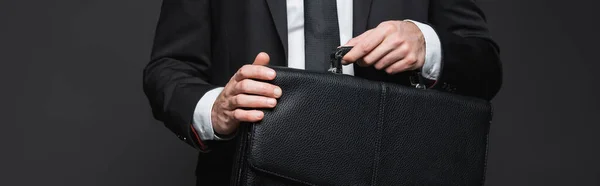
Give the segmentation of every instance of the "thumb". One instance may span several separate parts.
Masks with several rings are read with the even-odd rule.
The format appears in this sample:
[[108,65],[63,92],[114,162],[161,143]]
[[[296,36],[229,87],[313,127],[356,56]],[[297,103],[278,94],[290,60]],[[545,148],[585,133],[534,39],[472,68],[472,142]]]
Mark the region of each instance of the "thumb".
[[264,52],[260,52],[256,57],[253,63],[253,65],[268,65],[270,60],[270,58],[268,54]]

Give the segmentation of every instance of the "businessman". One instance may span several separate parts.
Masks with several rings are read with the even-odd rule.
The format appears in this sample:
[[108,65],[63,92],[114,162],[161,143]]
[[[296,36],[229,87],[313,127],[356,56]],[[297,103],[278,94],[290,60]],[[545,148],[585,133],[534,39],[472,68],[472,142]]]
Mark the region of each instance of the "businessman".
[[344,58],[344,73],[372,80],[391,82],[412,86],[416,84],[423,87],[491,100],[501,86],[501,65],[498,54],[499,48],[490,38],[484,15],[473,0],[266,0],[164,0],[157,28],[150,62],[144,70],[144,90],[151,104],[154,116],[161,121],[182,140],[201,151],[196,170],[197,184],[227,184],[231,172],[235,135],[240,124],[259,121],[264,117],[261,108],[272,108],[277,106],[277,98],[286,92],[279,87],[261,81],[276,78],[276,72],[264,65],[284,66],[315,71],[327,70],[329,52],[341,45],[354,47]]

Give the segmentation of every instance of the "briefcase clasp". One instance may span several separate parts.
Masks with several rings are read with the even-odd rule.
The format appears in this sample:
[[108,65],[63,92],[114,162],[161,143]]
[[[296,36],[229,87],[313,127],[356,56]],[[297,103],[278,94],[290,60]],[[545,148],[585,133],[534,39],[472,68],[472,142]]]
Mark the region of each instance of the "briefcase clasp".
[[330,58],[330,67],[328,71],[337,74],[343,74],[342,61],[342,59],[346,53],[347,54],[352,48],[352,46],[342,46],[337,48],[331,53]]

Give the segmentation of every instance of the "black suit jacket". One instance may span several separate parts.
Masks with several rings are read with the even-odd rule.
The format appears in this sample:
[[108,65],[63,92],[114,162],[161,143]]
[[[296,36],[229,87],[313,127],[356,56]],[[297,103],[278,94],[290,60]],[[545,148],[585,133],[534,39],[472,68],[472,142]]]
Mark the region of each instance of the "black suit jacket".
[[[201,150],[210,152],[200,153],[198,162],[197,175],[200,180],[227,181],[229,176],[233,149],[230,142],[201,141],[195,136],[191,126],[195,106],[199,100],[207,91],[226,84],[230,78],[242,65],[251,63],[258,52],[267,52],[270,56],[270,65],[287,66],[287,29],[285,0],[164,0],[156,30],[153,49],[150,62],[144,70],[144,90],[151,104],[154,116],[161,121],[183,141]],[[501,84],[501,65],[498,54],[498,47],[490,38],[484,15],[473,0],[353,0],[353,35],[356,36],[384,21],[410,19],[431,25],[439,36],[442,46],[442,69],[440,78],[433,88],[454,92],[460,94],[490,99],[498,92]],[[371,67],[366,68],[355,66],[355,76],[373,80],[409,84],[409,72],[396,75],[388,75]]]

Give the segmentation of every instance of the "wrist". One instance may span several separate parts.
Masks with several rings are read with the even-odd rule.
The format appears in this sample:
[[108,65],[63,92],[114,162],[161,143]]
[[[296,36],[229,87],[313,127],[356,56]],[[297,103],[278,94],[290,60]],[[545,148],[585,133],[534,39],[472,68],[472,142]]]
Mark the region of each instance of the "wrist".
[[229,134],[226,129],[227,127],[222,124],[219,119],[219,114],[216,110],[214,106],[211,112],[211,123],[213,130],[213,134],[225,135]]
[[230,127],[226,126],[218,120],[218,113],[215,109],[214,106],[211,113],[212,124],[213,132],[212,130],[214,140],[228,140],[233,138],[237,135],[237,131],[236,129],[230,130]]
[[235,138],[237,136],[238,130],[233,131],[232,133],[228,134],[219,134],[218,132],[214,131],[213,130],[214,135],[214,139],[217,140],[229,140]]

